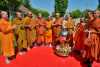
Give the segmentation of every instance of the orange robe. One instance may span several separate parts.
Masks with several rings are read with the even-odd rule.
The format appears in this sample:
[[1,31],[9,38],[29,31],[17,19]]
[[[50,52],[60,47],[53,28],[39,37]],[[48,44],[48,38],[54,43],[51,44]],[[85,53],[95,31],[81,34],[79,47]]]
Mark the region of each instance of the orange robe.
[[30,18],[26,21],[25,25],[26,24],[27,25],[34,26],[32,28],[28,28],[27,26],[26,31],[27,37],[28,47],[32,46],[33,43],[35,43],[35,31],[34,24],[35,26],[34,17]]
[[[60,39],[59,38],[60,36],[61,26],[56,26],[58,27],[53,27],[53,45],[59,45],[60,43]],[[63,24],[63,22],[62,18],[58,18],[60,19],[56,19],[54,22],[54,24],[59,23]]]
[[[98,51],[99,37],[96,35],[98,34],[92,33],[90,35],[90,40],[88,41],[86,41],[88,37],[87,36],[84,43],[85,45],[85,49],[84,49],[86,52],[85,56],[83,52],[84,57],[83,58],[85,57],[92,60],[93,61],[98,59],[97,55]],[[96,25],[100,24],[100,22],[99,24],[100,19],[96,19],[96,20],[91,21],[93,22],[89,22],[88,26],[89,24],[88,29],[91,31],[98,31],[98,26]]]
[[[52,29],[46,29],[46,35],[45,44],[52,43]],[[51,20],[47,22],[46,25],[47,27],[51,27],[52,20],[51,22]]]
[[[89,19],[86,23],[85,30],[87,29],[89,22],[90,22],[95,18],[93,18]],[[89,35],[85,32],[84,32],[83,36],[82,40],[83,38],[83,43],[85,40],[86,36],[87,36]],[[85,47],[84,42],[83,44],[82,42],[82,48],[84,51]]]
[[[67,37],[67,41],[69,44],[69,46],[73,46],[73,29],[69,29],[68,31],[69,33]],[[70,19],[65,23],[65,27],[71,26],[74,27],[75,25],[75,23],[74,19]]]
[[[85,44],[84,43],[87,36],[88,38],[88,33],[86,32],[84,32],[83,36],[82,40],[83,39],[82,47],[83,51],[83,53],[82,57],[84,58],[86,54],[85,48]],[[86,23],[85,30],[88,29],[89,22],[90,22],[95,18],[93,18],[89,19]]]
[[[98,34],[99,39],[99,43],[97,47],[99,48],[96,48],[98,53],[97,56],[99,61],[100,59],[100,34]],[[99,19],[95,20],[96,31],[97,29],[99,33],[100,31],[100,19]]]
[[24,20],[24,24],[26,24],[26,22],[29,18],[30,17],[25,17]]
[[4,57],[9,57],[15,55],[15,52],[14,41],[13,28],[11,25],[12,25],[11,22],[12,21],[8,21],[4,19],[1,19],[0,22],[1,36],[1,43],[3,51],[3,52]]
[[[74,49],[78,51],[82,50],[82,43],[83,43],[83,40],[81,38],[83,37],[84,27],[82,24],[77,25],[77,28],[79,28],[80,30],[76,30],[75,37],[74,37],[74,41],[75,41],[75,48]],[[81,31],[80,31],[81,30]]]
[[[37,43],[42,43],[44,40],[44,27],[42,26],[37,26],[36,29]],[[36,25],[39,23],[41,23],[45,25],[46,25],[46,23],[45,19],[36,19],[35,24]]]

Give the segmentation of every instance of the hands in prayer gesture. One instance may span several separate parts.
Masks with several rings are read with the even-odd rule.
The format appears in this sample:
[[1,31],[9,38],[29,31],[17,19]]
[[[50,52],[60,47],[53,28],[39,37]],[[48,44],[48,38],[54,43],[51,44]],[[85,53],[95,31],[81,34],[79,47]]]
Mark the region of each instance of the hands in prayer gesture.
[[13,29],[17,29],[17,25],[15,25],[14,24]]
[[45,25],[41,23],[39,23],[35,26],[44,26],[45,28]]

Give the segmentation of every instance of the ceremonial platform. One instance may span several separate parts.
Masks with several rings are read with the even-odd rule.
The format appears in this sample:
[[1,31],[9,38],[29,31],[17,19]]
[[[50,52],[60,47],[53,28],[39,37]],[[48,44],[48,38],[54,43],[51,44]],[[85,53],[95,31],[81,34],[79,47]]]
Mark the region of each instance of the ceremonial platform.
[[[71,54],[67,57],[62,57],[58,56],[54,53],[54,49],[52,47],[46,46],[48,47],[44,46],[46,47],[39,47],[33,48],[27,51],[28,52],[22,55],[19,55],[19,53],[16,54],[16,59],[10,60],[11,64],[6,64],[5,59],[3,55],[0,55],[0,67],[87,67],[88,65],[87,64],[83,64],[83,61],[87,61],[84,59],[78,54],[74,52],[72,52],[72,57]],[[93,67],[100,67],[100,63],[98,62],[94,62],[93,65]]]

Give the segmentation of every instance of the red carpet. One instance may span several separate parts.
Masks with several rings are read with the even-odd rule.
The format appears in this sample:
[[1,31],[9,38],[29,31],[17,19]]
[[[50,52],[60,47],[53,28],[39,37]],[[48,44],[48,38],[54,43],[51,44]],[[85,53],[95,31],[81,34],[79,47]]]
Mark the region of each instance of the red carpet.
[[[11,64],[7,64],[6,65],[5,60],[3,55],[0,55],[0,67],[86,67],[88,66],[82,63],[83,61],[87,61],[81,57],[81,56],[76,53],[73,52],[73,54],[72,58],[70,54],[69,57],[60,57],[54,54],[54,50],[48,46],[49,47],[41,47],[33,48],[23,55],[19,55],[19,52],[16,56],[16,59],[10,60],[11,62]],[[94,67],[100,67],[100,64],[100,63],[94,62]],[[98,64],[99,66],[97,66]]]

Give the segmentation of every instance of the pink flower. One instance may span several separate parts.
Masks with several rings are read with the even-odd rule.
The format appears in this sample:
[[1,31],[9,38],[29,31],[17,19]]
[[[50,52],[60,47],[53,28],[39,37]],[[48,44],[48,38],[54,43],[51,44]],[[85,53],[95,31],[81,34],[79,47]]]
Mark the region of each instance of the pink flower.
[[60,51],[63,52],[63,50]]
[[59,49],[58,50],[59,52]]
[[59,49],[61,49],[60,47]]
[[63,48],[62,48],[63,50],[65,49]]

